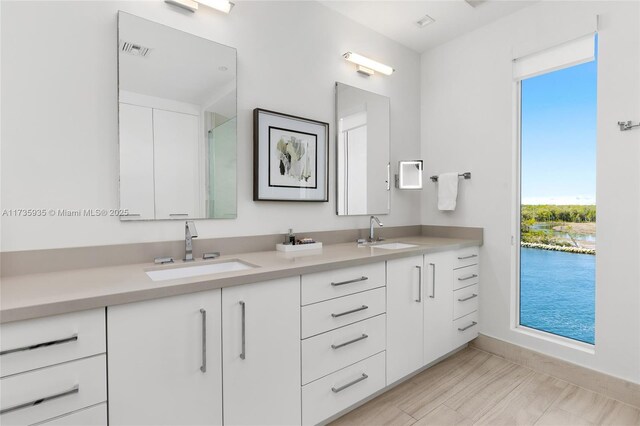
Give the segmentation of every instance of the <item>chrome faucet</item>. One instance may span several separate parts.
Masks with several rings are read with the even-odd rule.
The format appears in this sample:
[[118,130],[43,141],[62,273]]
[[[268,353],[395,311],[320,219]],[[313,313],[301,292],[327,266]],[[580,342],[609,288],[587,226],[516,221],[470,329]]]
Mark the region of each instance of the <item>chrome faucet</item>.
[[[370,227],[369,242],[373,242],[377,240],[376,239],[374,233],[374,223],[378,223],[378,226],[383,227],[383,223],[375,216],[371,216],[370,219]],[[381,241],[381,238],[377,239]]]
[[183,261],[193,261],[194,259],[192,249],[193,251],[192,239],[197,238],[198,234],[193,221],[185,221],[185,256]]

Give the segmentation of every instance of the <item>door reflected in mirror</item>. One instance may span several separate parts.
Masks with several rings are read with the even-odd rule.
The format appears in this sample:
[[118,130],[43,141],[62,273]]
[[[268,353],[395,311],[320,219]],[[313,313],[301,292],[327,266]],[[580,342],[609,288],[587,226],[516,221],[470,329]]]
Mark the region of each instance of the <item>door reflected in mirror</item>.
[[365,215],[389,213],[389,131],[390,103],[387,97],[340,83],[336,83],[337,163],[337,215]]
[[235,218],[237,214],[236,197],[236,49],[123,12],[118,12],[119,147],[120,151],[120,208],[129,212],[122,220],[194,219],[205,218]]

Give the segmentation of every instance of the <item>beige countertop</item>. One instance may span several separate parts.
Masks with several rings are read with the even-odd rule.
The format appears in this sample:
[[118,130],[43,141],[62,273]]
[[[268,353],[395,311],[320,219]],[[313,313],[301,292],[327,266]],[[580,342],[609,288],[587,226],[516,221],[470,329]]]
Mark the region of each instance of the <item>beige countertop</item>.
[[[354,243],[327,245],[320,250],[293,254],[274,251],[266,251],[224,256],[211,261],[198,260],[188,263],[179,262],[160,266],[148,263],[13,276],[1,279],[0,288],[0,323],[29,319],[158,298],[312,273],[415,255],[480,245],[480,240],[457,239],[416,236],[388,240],[384,242],[403,242],[417,245],[417,247],[398,250],[379,249],[374,246],[359,247]],[[251,269],[160,281],[152,281],[145,271],[223,262],[237,259],[257,267]]]

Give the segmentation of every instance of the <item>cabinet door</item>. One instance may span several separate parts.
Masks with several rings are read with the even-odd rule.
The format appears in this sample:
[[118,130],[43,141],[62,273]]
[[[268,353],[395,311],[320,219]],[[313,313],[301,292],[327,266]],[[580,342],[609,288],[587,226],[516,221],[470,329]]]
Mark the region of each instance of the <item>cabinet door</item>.
[[453,252],[443,252],[424,255],[424,285],[425,289],[424,300],[424,364],[430,363],[454,349],[454,342],[451,324],[453,316]]
[[301,424],[301,367],[300,344],[300,277],[295,277],[222,289],[223,311],[223,366],[224,388],[224,424],[229,425],[284,425]]
[[155,215],[154,206],[154,157],[152,108],[120,103],[119,108],[119,141],[120,163],[119,177],[120,181],[120,208],[129,210],[130,219],[154,219]]
[[221,320],[221,290],[215,290],[111,307],[107,310],[109,397],[109,425],[222,425]]
[[205,217],[204,212],[198,212],[199,200],[199,180],[198,143],[199,139],[198,128],[199,117],[189,114],[153,109],[153,123],[155,166],[155,185],[156,219],[172,219]]
[[423,366],[423,342],[424,338],[423,323],[424,290],[423,285],[423,256],[415,256],[413,257],[387,261],[387,383],[391,384]]

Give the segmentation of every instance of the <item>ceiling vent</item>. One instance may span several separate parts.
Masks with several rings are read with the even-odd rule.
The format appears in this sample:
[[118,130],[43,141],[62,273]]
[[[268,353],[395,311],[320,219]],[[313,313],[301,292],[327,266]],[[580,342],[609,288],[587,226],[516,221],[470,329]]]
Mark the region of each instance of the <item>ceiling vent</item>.
[[120,51],[130,54],[134,56],[146,57],[150,54],[152,49],[141,45],[125,41],[121,41]]
[[465,0],[465,2],[469,5],[474,8],[486,2],[488,0]]
[[416,22],[417,25],[422,28],[422,27],[426,27],[426,26],[435,22],[435,19],[429,16],[430,15],[425,15],[424,17],[417,21]]

